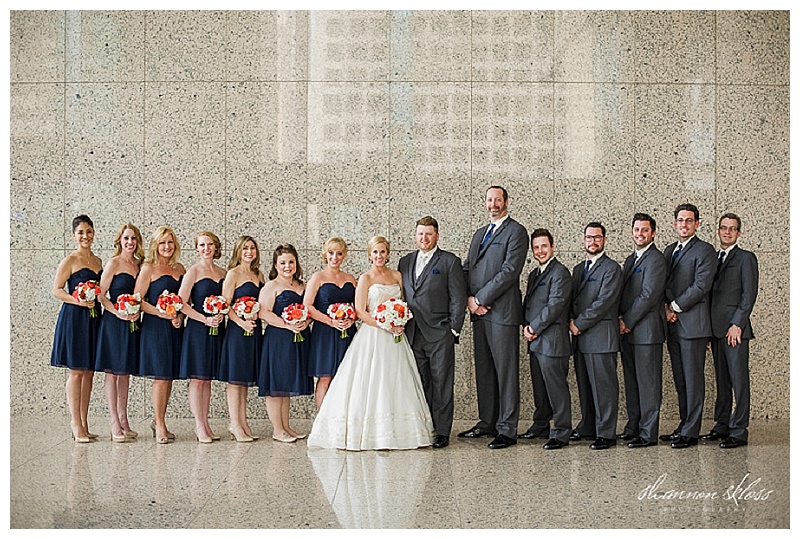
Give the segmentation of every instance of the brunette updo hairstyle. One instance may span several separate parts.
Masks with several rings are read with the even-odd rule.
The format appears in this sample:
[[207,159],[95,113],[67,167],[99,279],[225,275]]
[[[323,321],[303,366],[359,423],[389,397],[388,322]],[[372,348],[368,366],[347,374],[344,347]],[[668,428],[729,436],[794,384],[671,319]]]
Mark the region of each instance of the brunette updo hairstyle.
[[271,267],[268,278],[271,280],[275,279],[278,275],[277,268],[276,268],[278,257],[283,254],[290,254],[294,256],[296,263],[296,271],[292,278],[302,283],[303,272],[299,261],[299,257],[297,251],[293,245],[289,244],[282,244],[277,246],[273,253],[272,267]]

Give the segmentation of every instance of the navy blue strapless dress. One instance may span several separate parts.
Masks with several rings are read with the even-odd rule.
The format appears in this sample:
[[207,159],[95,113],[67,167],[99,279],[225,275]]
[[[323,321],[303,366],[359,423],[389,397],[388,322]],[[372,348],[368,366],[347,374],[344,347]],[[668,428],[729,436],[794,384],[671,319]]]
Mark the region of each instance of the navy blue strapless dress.
[[[217,380],[219,370],[221,353],[225,330],[224,321],[218,326],[218,335],[209,335],[209,327],[203,323],[187,318],[186,326],[184,331],[180,364],[180,379]],[[212,295],[219,297],[222,293],[223,279],[217,282],[210,278],[203,278],[195,283],[190,294],[193,308],[200,314],[207,315],[203,309],[205,298]]]
[[[226,329],[225,337],[223,342],[218,380],[236,385],[245,386],[253,386],[257,384],[258,370],[258,365],[261,354],[262,334],[262,328],[261,319],[255,318],[256,325],[252,336],[245,336],[242,328],[234,323],[229,323]],[[245,282],[235,289],[233,297],[230,301],[231,307],[239,298],[249,296],[257,299],[263,284],[256,284],[252,282]]]
[[[145,313],[141,323],[139,376],[165,380],[172,380],[179,379],[181,350],[183,327],[175,328],[169,320]],[[159,296],[165,290],[178,294],[182,278],[177,280],[169,275],[163,275],[151,283],[143,299],[155,307]]]
[[[259,396],[283,397],[312,394],[314,390],[313,379],[308,373],[308,343],[311,334],[307,328],[301,333],[304,338],[304,342],[293,342],[295,333],[287,329],[272,326],[268,325],[264,334],[261,359],[258,378]],[[284,309],[288,306],[295,303],[302,303],[302,296],[293,291],[286,289],[275,298],[273,312],[280,317]]]
[[[97,344],[97,350],[94,371],[104,372],[116,375],[138,374],[140,329],[130,332],[130,322],[119,319],[112,311],[105,311],[102,317]],[[108,292],[110,300],[115,304],[120,294],[133,294],[136,278],[127,273],[119,273],[113,277]]]
[[[101,309],[99,300],[95,301],[95,310],[99,313],[96,318],[90,318],[90,309],[72,304],[63,303],[56,323],[50,364],[54,366],[80,370],[93,370],[95,359],[97,339],[101,319],[99,315]],[[81,269],[70,275],[67,282],[69,294],[73,294],[79,283],[91,280],[99,281],[101,272],[97,273],[87,267]]]
[[[330,377],[334,376],[356,331],[356,325],[351,326],[347,331],[348,337],[341,339],[341,331],[323,323],[315,322],[312,327],[309,345],[309,357],[310,375],[316,377]],[[354,304],[355,298],[355,286],[349,282],[340,287],[333,283],[325,283],[320,286],[314,301],[314,307],[325,315],[330,305],[337,303],[347,303]]]

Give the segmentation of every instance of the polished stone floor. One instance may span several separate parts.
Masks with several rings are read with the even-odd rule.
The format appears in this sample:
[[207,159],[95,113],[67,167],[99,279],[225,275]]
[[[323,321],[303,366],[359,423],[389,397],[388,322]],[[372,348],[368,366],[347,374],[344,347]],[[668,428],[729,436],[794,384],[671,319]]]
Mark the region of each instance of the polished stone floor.
[[[541,441],[525,442],[504,450],[488,450],[486,440],[466,441],[454,439],[448,448],[436,450],[349,452],[307,449],[304,441],[286,445],[271,440],[271,426],[263,419],[252,423],[263,439],[246,445],[225,439],[210,445],[196,444],[190,419],[168,421],[178,440],[170,445],[155,445],[145,419],[135,422],[141,437],[133,443],[111,444],[105,418],[94,418],[92,430],[103,436],[91,444],[73,444],[64,418],[11,418],[10,423],[10,528],[560,528],[786,528],[790,527],[789,422],[758,422],[752,426],[750,446],[722,451],[715,443],[676,451],[665,445],[640,450],[619,446],[603,451],[590,451],[587,442],[577,442],[560,451],[542,451]],[[308,430],[311,421],[293,421],[295,430]],[[213,420],[212,428],[225,433],[225,420]],[[457,422],[453,430],[469,427],[471,423]]]

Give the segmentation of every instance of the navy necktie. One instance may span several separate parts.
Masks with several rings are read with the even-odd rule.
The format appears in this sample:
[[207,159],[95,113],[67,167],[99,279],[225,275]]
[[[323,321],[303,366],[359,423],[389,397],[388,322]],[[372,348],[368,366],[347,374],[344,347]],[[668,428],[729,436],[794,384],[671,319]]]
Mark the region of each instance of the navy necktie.
[[592,263],[592,260],[587,260],[586,263],[585,267],[583,271],[581,279],[584,280],[586,277],[589,271],[590,267]]
[[679,255],[682,250],[683,246],[682,244],[678,244],[677,248],[674,251],[672,255],[672,262],[674,266],[674,264]]
[[480,248],[483,249],[489,242],[493,234],[493,232],[495,225],[494,223],[491,223],[485,236],[481,243]]
[[716,272],[718,275],[720,271],[724,263],[724,262],[726,255],[725,251],[724,250],[719,252],[718,264]]

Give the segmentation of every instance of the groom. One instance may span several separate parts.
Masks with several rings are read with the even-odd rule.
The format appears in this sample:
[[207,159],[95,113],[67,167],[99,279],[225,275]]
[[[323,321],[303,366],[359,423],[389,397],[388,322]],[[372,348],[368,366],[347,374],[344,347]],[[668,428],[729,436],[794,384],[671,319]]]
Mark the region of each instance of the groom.
[[433,217],[427,216],[419,219],[416,224],[415,239],[419,251],[408,254],[400,259],[397,270],[401,271],[405,298],[414,316],[405,328],[405,332],[414,353],[427,401],[430,408],[436,435],[433,444],[434,449],[448,446],[453,419],[454,401],[455,343],[464,321],[467,296],[467,289],[460,258],[452,253],[438,248],[438,222]]

